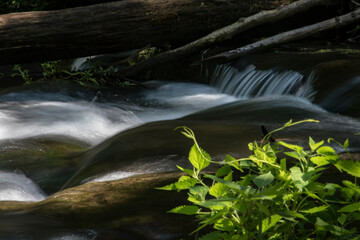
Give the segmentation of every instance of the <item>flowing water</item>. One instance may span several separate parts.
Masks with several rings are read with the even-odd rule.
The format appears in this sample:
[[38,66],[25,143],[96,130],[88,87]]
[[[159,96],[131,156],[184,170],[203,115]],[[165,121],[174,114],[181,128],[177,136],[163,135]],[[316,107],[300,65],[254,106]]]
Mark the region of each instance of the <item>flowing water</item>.
[[[297,71],[273,69],[259,70],[253,65],[238,69],[228,65],[221,65],[216,67],[212,75],[208,77],[210,84],[157,81],[147,82],[148,88],[136,88],[120,92],[104,89],[91,89],[60,83],[45,84],[11,90],[0,95],[0,201],[40,201],[63,188],[91,182],[108,181],[145,173],[173,171],[179,163],[186,164],[186,155],[190,144],[172,129],[178,126],[185,125],[194,129],[199,139],[200,144],[214,156],[220,158],[229,152],[239,156],[246,153],[247,142],[260,138],[262,134],[260,130],[261,124],[272,130],[290,119],[299,120],[306,118],[315,118],[321,120],[321,124],[307,124],[287,130],[274,137],[285,138],[302,145],[310,134],[319,139],[329,137],[333,137],[341,141],[350,136],[353,151],[359,151],[360,141],[352,135],[360,131],[360,121],[336,113],[359,103],[359,96],[346,97],[349,91],[360,84],[359,77],[350,80],[340,86],[317,104],[312,103],[319,89],[314,89],[314,84],[317,80],[315,71],[305,76]],[[79,233],[60,226],[46,233],[44,239],[96,239],[96,232],[89,230]],[[0,232],[0,236],[8,234],[8,239],[33,239],[34,235],[31,230],[16,234],[4,233]],[[1,219],[0,226],[8,226]]]

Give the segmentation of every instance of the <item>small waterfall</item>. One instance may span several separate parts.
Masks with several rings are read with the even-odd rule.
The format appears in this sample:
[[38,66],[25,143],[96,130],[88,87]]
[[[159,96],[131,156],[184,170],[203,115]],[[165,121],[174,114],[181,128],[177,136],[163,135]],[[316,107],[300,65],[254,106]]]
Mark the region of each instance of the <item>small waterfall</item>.
[[295,71],[290,70],[288,71],[279,71],[274,69],[266,70],[257,70],[254,65],[250,65],[240,70],[234,67],[227,65],[218,65],[216,68],[210,81],[211,85],[219,89],[220,92],[232,95],[241,98],[249,98],[274,95],[293,95],[311,100],[312,100],[316,92],[312,89],[312,84],[316,75],[312,72],[307,79],[301,74]]

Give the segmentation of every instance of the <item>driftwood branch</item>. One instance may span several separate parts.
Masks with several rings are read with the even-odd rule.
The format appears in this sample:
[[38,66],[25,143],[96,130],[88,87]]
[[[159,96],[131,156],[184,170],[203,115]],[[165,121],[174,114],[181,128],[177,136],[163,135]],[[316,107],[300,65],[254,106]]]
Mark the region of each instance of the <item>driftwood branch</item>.
[[331,29],[343,27],[347,25],[355,23],[360,22],[360,8],[354,11],[344,15],[327,20],[311,25],[300,28],[282,33],[262,40],[245,46],[237,49],[226,52],[210,57],[197,63],[216,60],[217,61],[232,61],[249,54],[265,50],[282,44],[306,38],[315,34]]
[[287,18],[321,5],[329,5],[338,3],[338,0],[299,0],[299,1],[286,5],[280,7],[274,10],[263,11],[246,18],[241,18],[232,24],[217,30],[197,40],[178,48],[157,55],[145,61],[139,63],[120,73],[127,76],[131,76],[149,69],[157,65],[172,62],[208,47],[213,44],[221,42],[230,39],[236,35],[247,30],[258,26],[265,23],[273,23]]

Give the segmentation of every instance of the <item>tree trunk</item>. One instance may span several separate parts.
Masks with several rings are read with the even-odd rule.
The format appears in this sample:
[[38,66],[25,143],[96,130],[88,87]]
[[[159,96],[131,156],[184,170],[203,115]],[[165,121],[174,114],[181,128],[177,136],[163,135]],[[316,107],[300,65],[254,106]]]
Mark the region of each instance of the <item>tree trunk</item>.
[[304,12],[314,7],[322,5],[335,4],[339,1],[335,0],[300,0],[291,4],[282,6],[277,9],[264,11],[255,14],[246,18],[241,18],[230,25],[226,26],[190,43],[175,49],[162,53],[147,60],[139,63],[120,73],[120,75],[131,76],[149,69],[157,65],[168,63],[189,55],[195,52],[208,47],[214,44],[230,39],[234,36],[254,27],[267,23],[273,23],[290,17],[302,12]]
[[342,27],[360,22],[360,8],[354,11],[347,14],[324,21],[311,25],[289,31],[282,33],[276,35],[262,40],[245,46],[237,49],[226,52],[210,57],[199,62],[199,63],[207,61],[219,60],[228,62],[233,61],[239,58],[249,54],[267,49],[286,43],[306,38],[310,36],[330,29]]
[[[239,1],[223,0],[183,0],[179,1],[169,0],[122,0],[115,2],[55,11],[15,13],[0,16],[0,65],[70,58],[141,48],[148,44],[157,45],[168,41],[172,47],[176,47],[205,35],[214,30],[227,25],[235,21],[240,17],[245,17],[265,9],[277,8],[282,3],[277,0],[243,0]],[[296,0],[286,0],[291,2]]]

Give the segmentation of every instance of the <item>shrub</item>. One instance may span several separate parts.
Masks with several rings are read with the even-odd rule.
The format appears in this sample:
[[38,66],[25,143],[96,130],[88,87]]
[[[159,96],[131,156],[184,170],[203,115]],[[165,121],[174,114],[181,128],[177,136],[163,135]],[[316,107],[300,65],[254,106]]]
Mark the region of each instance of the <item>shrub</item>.
[[[309,119],[304,121],[294,122],[290,121],[280,128],[273,131],[266,135],[260,143],[254,142],[249,144],[249,148],[252,153],[248,158],[236,159],[228,154],[222,162],[214,162],[208,154],[199,145],[192,130],[186,127],[182,127],[182,134],[194,141],[188,157],[194,169],[178,168],[185,173],[177,182],[160,188],[162,190],[188,191],[188,200],[191,204],[176,207],[168,212],[178,214],[195,215],[199,223],[198,227],[193,233],[198,232],[206,227],[205,235],[201,236],[199,240],[229,239],[233,240],[242,239],[359,239],[360,203],[360,189],[355,179],[360,176],[360,163],[352,160],[342,160],[332,147],[324,145],[324,141],[316,142],[310,137],[308,151],[300,146],[290,144],[282,141],[272,142],[268,141],[272,133],[299,123],[317,121]],[[324,182],[320,180],[323,173],[332,166],[344,174],[354,177],[354,181],[344,180],[340,183],[332,182]],[[211,164],[220,164],[216,173],[210,174],[203,171]],[[350,142],[346,140],[343,145],[337,142],[347,151]],[[279,158],[280,153],[290,158]]]

